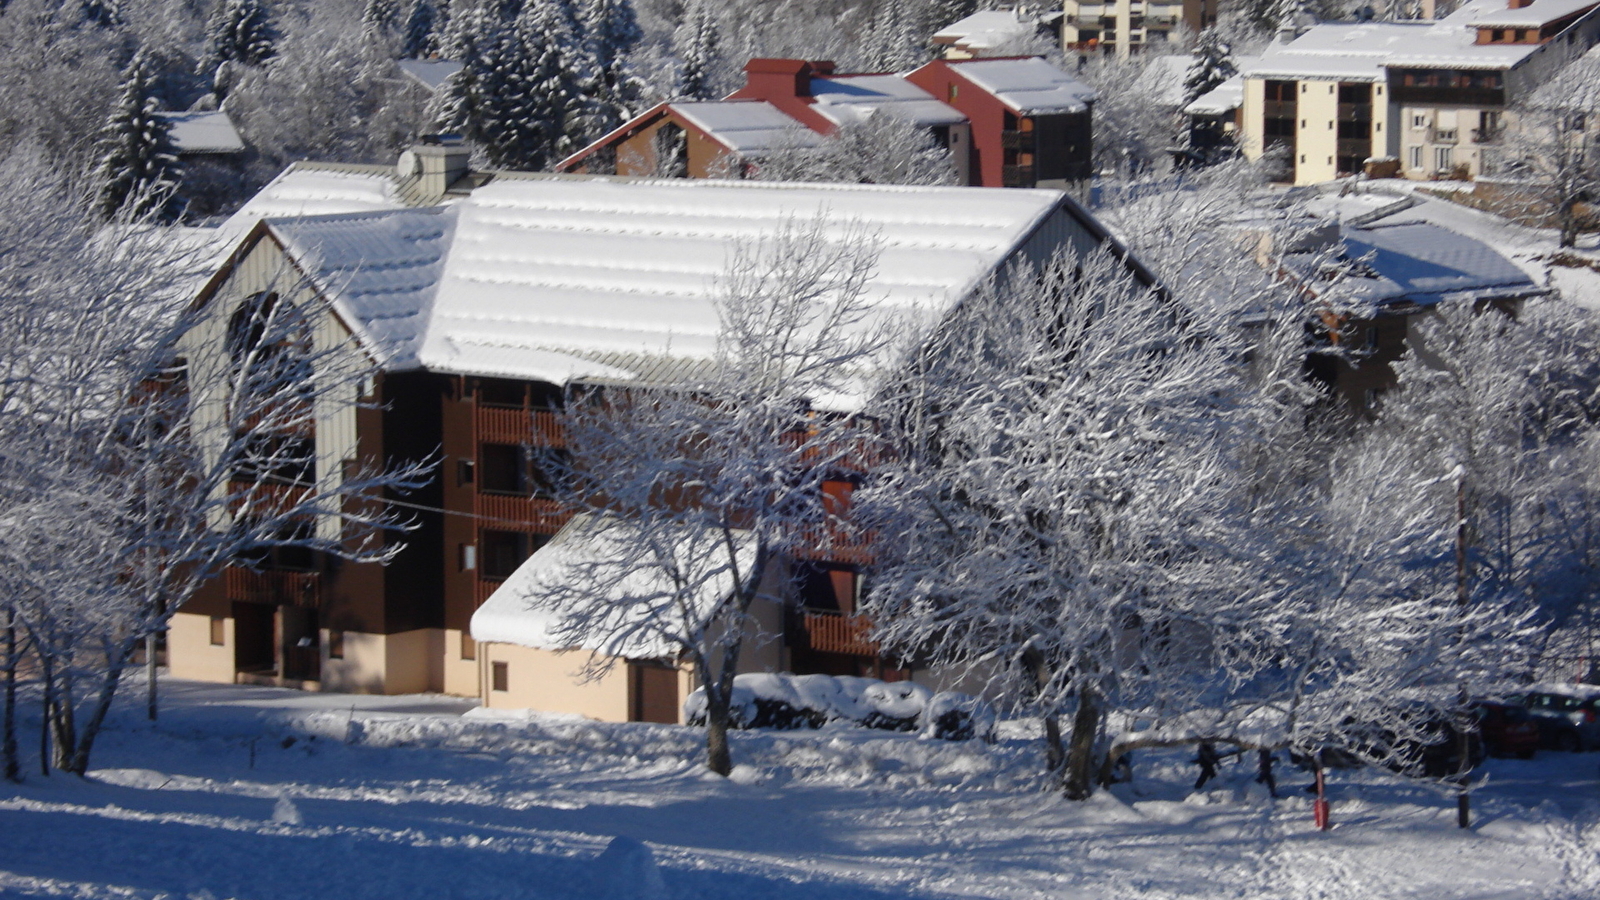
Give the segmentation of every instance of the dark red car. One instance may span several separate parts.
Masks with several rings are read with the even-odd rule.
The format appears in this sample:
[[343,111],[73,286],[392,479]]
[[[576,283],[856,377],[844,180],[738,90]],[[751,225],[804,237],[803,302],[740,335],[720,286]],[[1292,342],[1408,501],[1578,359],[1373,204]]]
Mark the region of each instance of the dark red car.
[[1478,719],[1481,738],[1489,754],[1499,757],[1531,758],[1540,745],[1540,731],[1537,723],[1524,706],[1494,701],[1479,701],[1472,706]]

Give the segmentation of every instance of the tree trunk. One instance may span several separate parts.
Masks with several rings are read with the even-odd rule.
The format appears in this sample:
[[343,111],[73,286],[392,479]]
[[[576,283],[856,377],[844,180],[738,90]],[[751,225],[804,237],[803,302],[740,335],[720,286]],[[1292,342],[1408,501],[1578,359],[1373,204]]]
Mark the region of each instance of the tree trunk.
[[128,652],[122,651],[119,659],[109,666],[102,682],[93,710],[77,736],[76,743],[71,746],[71,751],[63,770],[81,776],[87,772],[92,747],[111,707],[120,678],[120,674],[127,660]]
[[1093,794],[1094,750],[1099,731],[1101,715],[1098,700],[1089,688],[1080,689],[1078,708],[1074,715],[1073,726],[1067,760],[1064,785],[1066,798],[1073,800],[1086,800]]
[[[48,776],[51,744],[50,737],[50,725],[53,703],[54,681],[51,662],[41,649],[39,655],[40,659],[42,686],[39,760],[42,775]],[[36,640],[35,649],[40,650]]]
[[77,741],[75,718],[75,690],[70,673],[63,673],[59,677],[51,706],[49,721],[53,734],[53,766],[59,770],[68,770]]
[[158,642],[158,632],[153,631],[145,637],[146,671],[147,682],[146,693],[147,716],[150,721],[156,721],[158,716],[157,665],[156,658]]
[[21,781],[20,764],[15,718],[18,659],[14,611],[8,611],[5,633],[5,662],[6,666],[3,708],[3,722],[0,726],[0,754],[3,758],[4,777],[13,783]]
[[728,737],[730,702],[729,696],[721,691],[717,692],[720,696],[714,698],[711,691],[707,691],[707,767],[716,774],[725,777],[730,774],[732,766]]
[[1047,772],[1056,777],[1064,767],[1066,760],[1066,752],[1062,737],[1058,716],[1054,713],[1050,713],[1043,716],[1046,765]]

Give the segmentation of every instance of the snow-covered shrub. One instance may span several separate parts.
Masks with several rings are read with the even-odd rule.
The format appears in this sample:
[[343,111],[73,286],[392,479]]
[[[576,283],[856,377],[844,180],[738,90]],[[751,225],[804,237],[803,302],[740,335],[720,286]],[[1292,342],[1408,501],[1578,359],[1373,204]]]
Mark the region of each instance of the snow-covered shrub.
[[977,738],[987,741],[993,741],[997,717],[992,707],[978,698],[957,692],[940,692],[929,699],[924,707],[920,721],[920,732],[924,737],[945,740],[970,740]]
[[[818,728],[833,721],[882,730],[916,732],[943,739],[964,740],[992,735],[995,716],[986,703],[960,693],[933,694],[927,687],[910,682],[888,682],[862,677],[755,673],[735,676],[731,707],[735,727],[780,729]],[[685,700],[685,719],[691,726],[705,723],[706,703],[703,689],[698,689]]]

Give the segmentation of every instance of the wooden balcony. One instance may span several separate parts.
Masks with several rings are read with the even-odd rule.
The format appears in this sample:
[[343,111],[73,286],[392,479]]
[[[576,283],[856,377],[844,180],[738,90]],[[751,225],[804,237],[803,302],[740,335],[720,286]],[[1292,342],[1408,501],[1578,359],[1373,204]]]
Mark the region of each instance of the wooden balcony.
[[799,545],[794,554],[797,558],[816,561],[822,561],[852,565],[868,565],[875,561],[871,535],[852,535],[839,528],[816,528],[803,531]]
[[487,406],[478,404],[474,414],[474,429],[478,440],[492,443],[515,444],[527,444],[537,447],[564,447],[565,439],[554,411]]
[[1002,185],[1006,187],[1034,187],[1036,182],[1034,166],[1008,165],[1002,167]]
[[864,616],[847,616],[834,611],[804,609],[798,617],[803,634],[798,636],[805,647],[813,651],[876,658],[879,654],[879,643],[870,639],[872,623]]
[[1295,101],[1280,101],[1268,100],[1263,102],[1263,117],[1269,119],[1294,119],[1297,115],[1297,106]]
[[495,521],[484,523],[484,527],[501,530],[515,530],[550,534],[560,529],[571,517],[571,512],[553,500],[508,494],[495,494],[480,491],[475,495],[475,514]]
[[482,606],[497,589],[503,584],[503,580],[492,580],[479,578],[474,582],[475,607]]
[[1033,151],[1035,134],[1031,132],[1005,130],[1001,132],[1001,147],[1008,150]]
[[310,607],[314,608],[320,606],[320,573],[312,572],[257,570],[231,567],[224,570],[224,584],[227,598],[231,601]]

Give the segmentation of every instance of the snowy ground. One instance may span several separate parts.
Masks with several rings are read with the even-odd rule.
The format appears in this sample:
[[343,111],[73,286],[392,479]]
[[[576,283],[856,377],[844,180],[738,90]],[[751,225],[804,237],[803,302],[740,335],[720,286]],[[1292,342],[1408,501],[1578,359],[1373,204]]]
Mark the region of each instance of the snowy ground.
[[1221,788],[1192,794],[1193,769],[1180,754],[1139,761],[1136,784],[1076,805],[1038,789],[1035,743],[1017,736],[990,747],[853,731],[737,734],[735,779],[707,777],[698,764],[700,732],[671,726],[601,724],[571,719],[497,720],[463,713],[470,704],[439,697],[364,698],[170,682],[164,718],[154,728],[124,709],[100,746],[90,780],[33,774],[22,787],[0,786],[0,895],[158,898],[569,898],[651,896],[649,877],[597,857],[616,835],[638,839],[654,850],[666,896],[677,898],[1352,898],[1592,898],[1600,895],[1600,756],[1548,754],[1529,762],[1495,761],[1475,798],[1476,828],[1458,831],[1451,801],[1384,775],[1337,773],[1332,780],[1334,831],[1313,831],[1304,775],[1286,769],[1286,798],[1270,801],[1238,766],[1227,768]]

